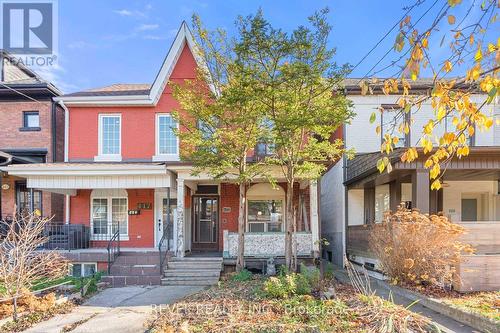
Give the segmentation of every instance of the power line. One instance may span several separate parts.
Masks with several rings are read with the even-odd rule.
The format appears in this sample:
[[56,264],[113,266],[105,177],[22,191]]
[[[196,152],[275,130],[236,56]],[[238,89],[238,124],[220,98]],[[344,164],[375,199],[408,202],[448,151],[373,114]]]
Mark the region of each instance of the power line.
[[0,85],[12,91],[29,99],[35,102],[42,104],[44,104],[44,103],[36,99],[21,92],[1,82],[0,81]]
[[399,25],[402,20],[406,18],[409,13],[414,9],[416,5],[414,5],[409,8],[405,13],[392,27],[368,52],[362,58],[351,70],[351,73],[355,69],[371,54],[392,31]]
[[[389,54],[393,50],[392,46],[377,62],[375,65],[373,65],[367,73],[359,79],[358,84],[364,79],[369,76],[372,72]],[[427,15],[427,14],[439,1],[440,0],[436,0],[418,19],[416,22],[412,24],[413,27],[420,22],[423,17]],[[381,70],[376,71],[371,75],[374,75],[394,65],[395,62],[390,62],[392,63],[388,65]],[[410,49],[406,49],[408,50],[398,59],[398,61],[408,53]],[[446,5],[446,4],[441,8],[440,13],[442,10]]]

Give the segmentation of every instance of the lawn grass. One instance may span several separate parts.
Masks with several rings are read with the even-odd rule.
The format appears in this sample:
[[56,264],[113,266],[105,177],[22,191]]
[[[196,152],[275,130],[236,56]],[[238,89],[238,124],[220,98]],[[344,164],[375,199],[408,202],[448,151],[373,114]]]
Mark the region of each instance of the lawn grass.
[[465,295],[460,297],[446,298],[442,299],[442,301],[451,306],[467,312],[474,313],[495,321],[500,322],[500,290],[495,292],[486,292],[474,293],[469,295]]

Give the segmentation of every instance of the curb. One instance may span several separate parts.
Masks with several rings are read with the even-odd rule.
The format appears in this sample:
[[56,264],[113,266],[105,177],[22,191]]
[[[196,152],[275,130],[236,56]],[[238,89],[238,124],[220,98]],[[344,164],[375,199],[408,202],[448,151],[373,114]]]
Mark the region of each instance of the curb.
[[[476,314],[463,311],[453,307],[438,300],[426,296],[422,294],[389,284],[387,282],[370,277],[370,285],[380,288],[383,288],[401,297],[403,297],[412,301],[417,301],[421,305],[461,323],[483,332],[500,333],[500,324]],[[336,269],[334,273],[335,277],[340,281],[344,283],[350,283],[349,279],[344,271]]]
[[446,304],[439,300],[425,296],[425,295],[399,287],[391,285],[383,281],[371,279],[371,284],[375,283],[377,287],[385,288],[395,294],[409,299],[413,301],[417,301],[422,305],[441,314],[448,316],[456,321],[467,325],[471,327],[484,332],[499,333],[500,331],[500,324],[476,314],[463,311]]

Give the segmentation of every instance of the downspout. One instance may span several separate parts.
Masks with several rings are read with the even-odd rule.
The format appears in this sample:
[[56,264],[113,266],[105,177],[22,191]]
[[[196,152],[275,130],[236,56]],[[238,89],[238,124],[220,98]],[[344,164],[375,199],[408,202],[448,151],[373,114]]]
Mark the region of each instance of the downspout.
[[57,132],[56,113],[56,102],[52,99],[51,98],[52,103],[51,114],[51,125],[52,145],[52,162],[56,162],[57,160],[57,139],[56,141],[57,136]]
[[[65,123],[64,124],[64,162],[68,162],[69,142],[69,110],[65,105],[63,101],[58,101],[58,104],[63,108],[64,112]],[[65,197],[65,224],[70,224],[70,204],[71,202],[70,195],[66,194]]]

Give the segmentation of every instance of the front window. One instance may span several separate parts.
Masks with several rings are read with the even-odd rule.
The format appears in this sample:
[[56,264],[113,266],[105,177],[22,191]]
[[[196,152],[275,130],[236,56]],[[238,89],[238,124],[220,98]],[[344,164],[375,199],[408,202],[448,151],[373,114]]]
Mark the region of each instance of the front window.
[[74,277],[89,277],[94,275],[97,271],[97,264],[95,263],[74,263],[70,265],[70,275]]
[[158,115],[157,122],[157,155],[178,155],[178,140],[177,136],[174,131],[178,126],[177,121],[170,115]]
[[111,198],[92,198],[92,231],[94,236],[112,236],[120,228],[120,235],[128,236],[128,205],[127,198]]
[[[31,195],[31,190],[27,188],[25,182],[16,182],[16,200],[17,212],[21,214],[28,214],[32,211],[30,209]],[[34,211],[36,215],[41,216],[42,214],[42,192],[37,190],[33,190],[33,205]]]
[[283,200],[248,200],[248,232],[283,232]]
[[100,133],[99,142],[99,155],[110,156],[119,156],[121,153],[121,115],[100,115],[99,120],[99,135]]

